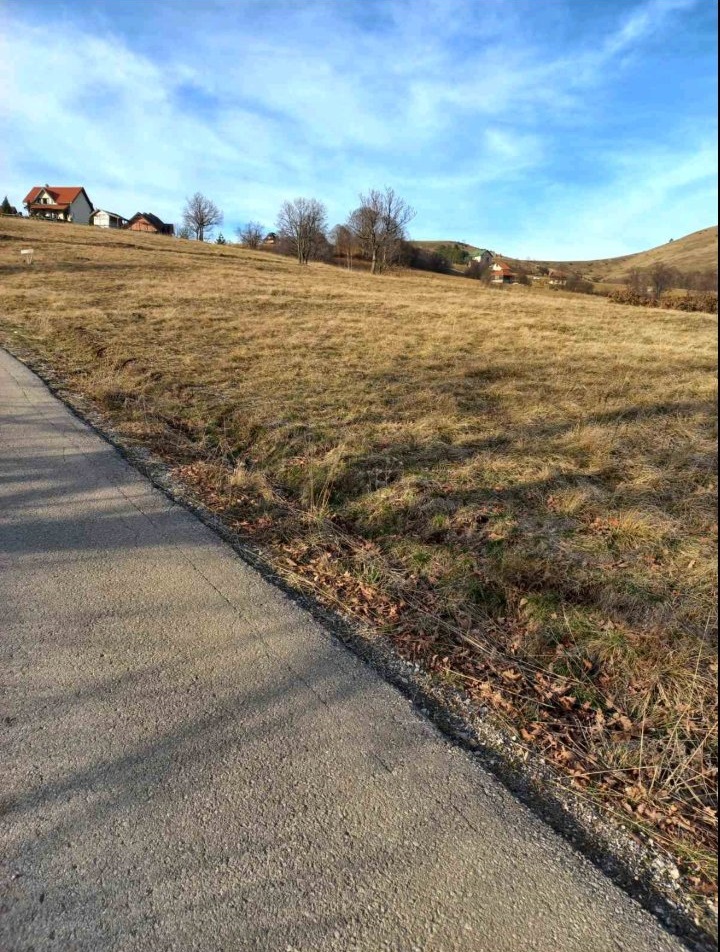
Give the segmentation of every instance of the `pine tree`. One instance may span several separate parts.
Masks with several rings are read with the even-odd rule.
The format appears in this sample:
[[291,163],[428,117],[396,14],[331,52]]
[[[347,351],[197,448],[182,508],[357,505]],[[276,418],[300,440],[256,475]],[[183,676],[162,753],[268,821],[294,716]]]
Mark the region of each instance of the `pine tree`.
[[13,209],[9,202],[8,198],[9,197],[5,196],[0,207],[0,213],[2,214],[9,215],[13,213]]

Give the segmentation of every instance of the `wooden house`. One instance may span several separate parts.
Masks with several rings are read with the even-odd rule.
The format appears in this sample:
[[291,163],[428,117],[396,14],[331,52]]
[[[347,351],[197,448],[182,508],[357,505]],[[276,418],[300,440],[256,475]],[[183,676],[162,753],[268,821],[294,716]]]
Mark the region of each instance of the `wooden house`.
[[174,235],[174,228],[173,224],[167,224],[155,215],[151,213],[144,213],[138,212],[130,219],[124,227],[129,230],[151,233],[170,235]]

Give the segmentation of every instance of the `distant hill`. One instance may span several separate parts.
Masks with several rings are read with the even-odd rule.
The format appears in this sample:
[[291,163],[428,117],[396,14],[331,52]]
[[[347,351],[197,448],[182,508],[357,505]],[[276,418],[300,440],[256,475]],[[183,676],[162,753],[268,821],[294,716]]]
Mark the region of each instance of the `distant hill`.
[[[523,266],[529,270],[539,267],[548,267],[575,273],[595,282],[610,283],[622,283],[632,268],[648,268],[659,262],[678,269],[682,272],[705,271],[717,268],[718,242],[718,226],[711,226],[649,250],[608,259],[552,261],[548,260],[523,260],[497,253],[497,257],[501,258],[514,266]],[[444,241],[413,241],[417,246],[440,251],[456,245],[472,254],[480,249],[462,242]]]
[[[632,268],[645,269],[660,263],[676,268],[682,272],[705,271],[717,268],[718,240],[718,226],[713,226],[690,234],[652,249],[634,254],[605,259],[566,261],[542,261],[522,262],[526,265],[545,266],[576,273],[597,282],[622,283]],[[513,263],[518,259],[507,259]]]
[[446,248],[452,248],[456,247],[471,254],[478,254],[482,249],[478,247],[461,241],[451,240],[419,240],[410,242],[417,247],[433,251],[437,251]]

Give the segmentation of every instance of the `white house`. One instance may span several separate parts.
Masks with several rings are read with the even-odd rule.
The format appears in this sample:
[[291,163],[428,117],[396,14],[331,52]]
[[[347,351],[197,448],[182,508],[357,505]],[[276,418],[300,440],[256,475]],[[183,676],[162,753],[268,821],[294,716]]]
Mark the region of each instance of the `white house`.
[[34,186],[23,201],[29,216],[64,221],[73,222],[81,224],[89,224],[93,207],[83,187],[51,186]]
[[107,228],[122,228],[126,225],[128,220],[124,217],[118,214],[105,210],[99,209],[95,209],[92,213],[90,217],[91,224],[98,227]]

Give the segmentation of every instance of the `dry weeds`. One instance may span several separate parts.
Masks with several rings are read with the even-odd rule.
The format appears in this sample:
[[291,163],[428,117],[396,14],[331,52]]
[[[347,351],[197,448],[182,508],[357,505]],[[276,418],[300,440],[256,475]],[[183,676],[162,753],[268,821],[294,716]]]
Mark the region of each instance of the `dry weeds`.
[[[277,256],[172,240],[0,219],[1,320],[0,335],[48,361],[73,391],[91,398],[123,433],[160,453],[228,522],[258,543],[293,582],[382,629],[402,654],[464,690],[542,752],[582,791],[671,849],[698,892],[715,883],[717,747],[715,318],[616,305],[604,299],[500,289],[429,274],[399,274],[380,279],[319,265],[305,269]],[[23,270],[17,250],[30,243],[35,249],[35,265]]]

